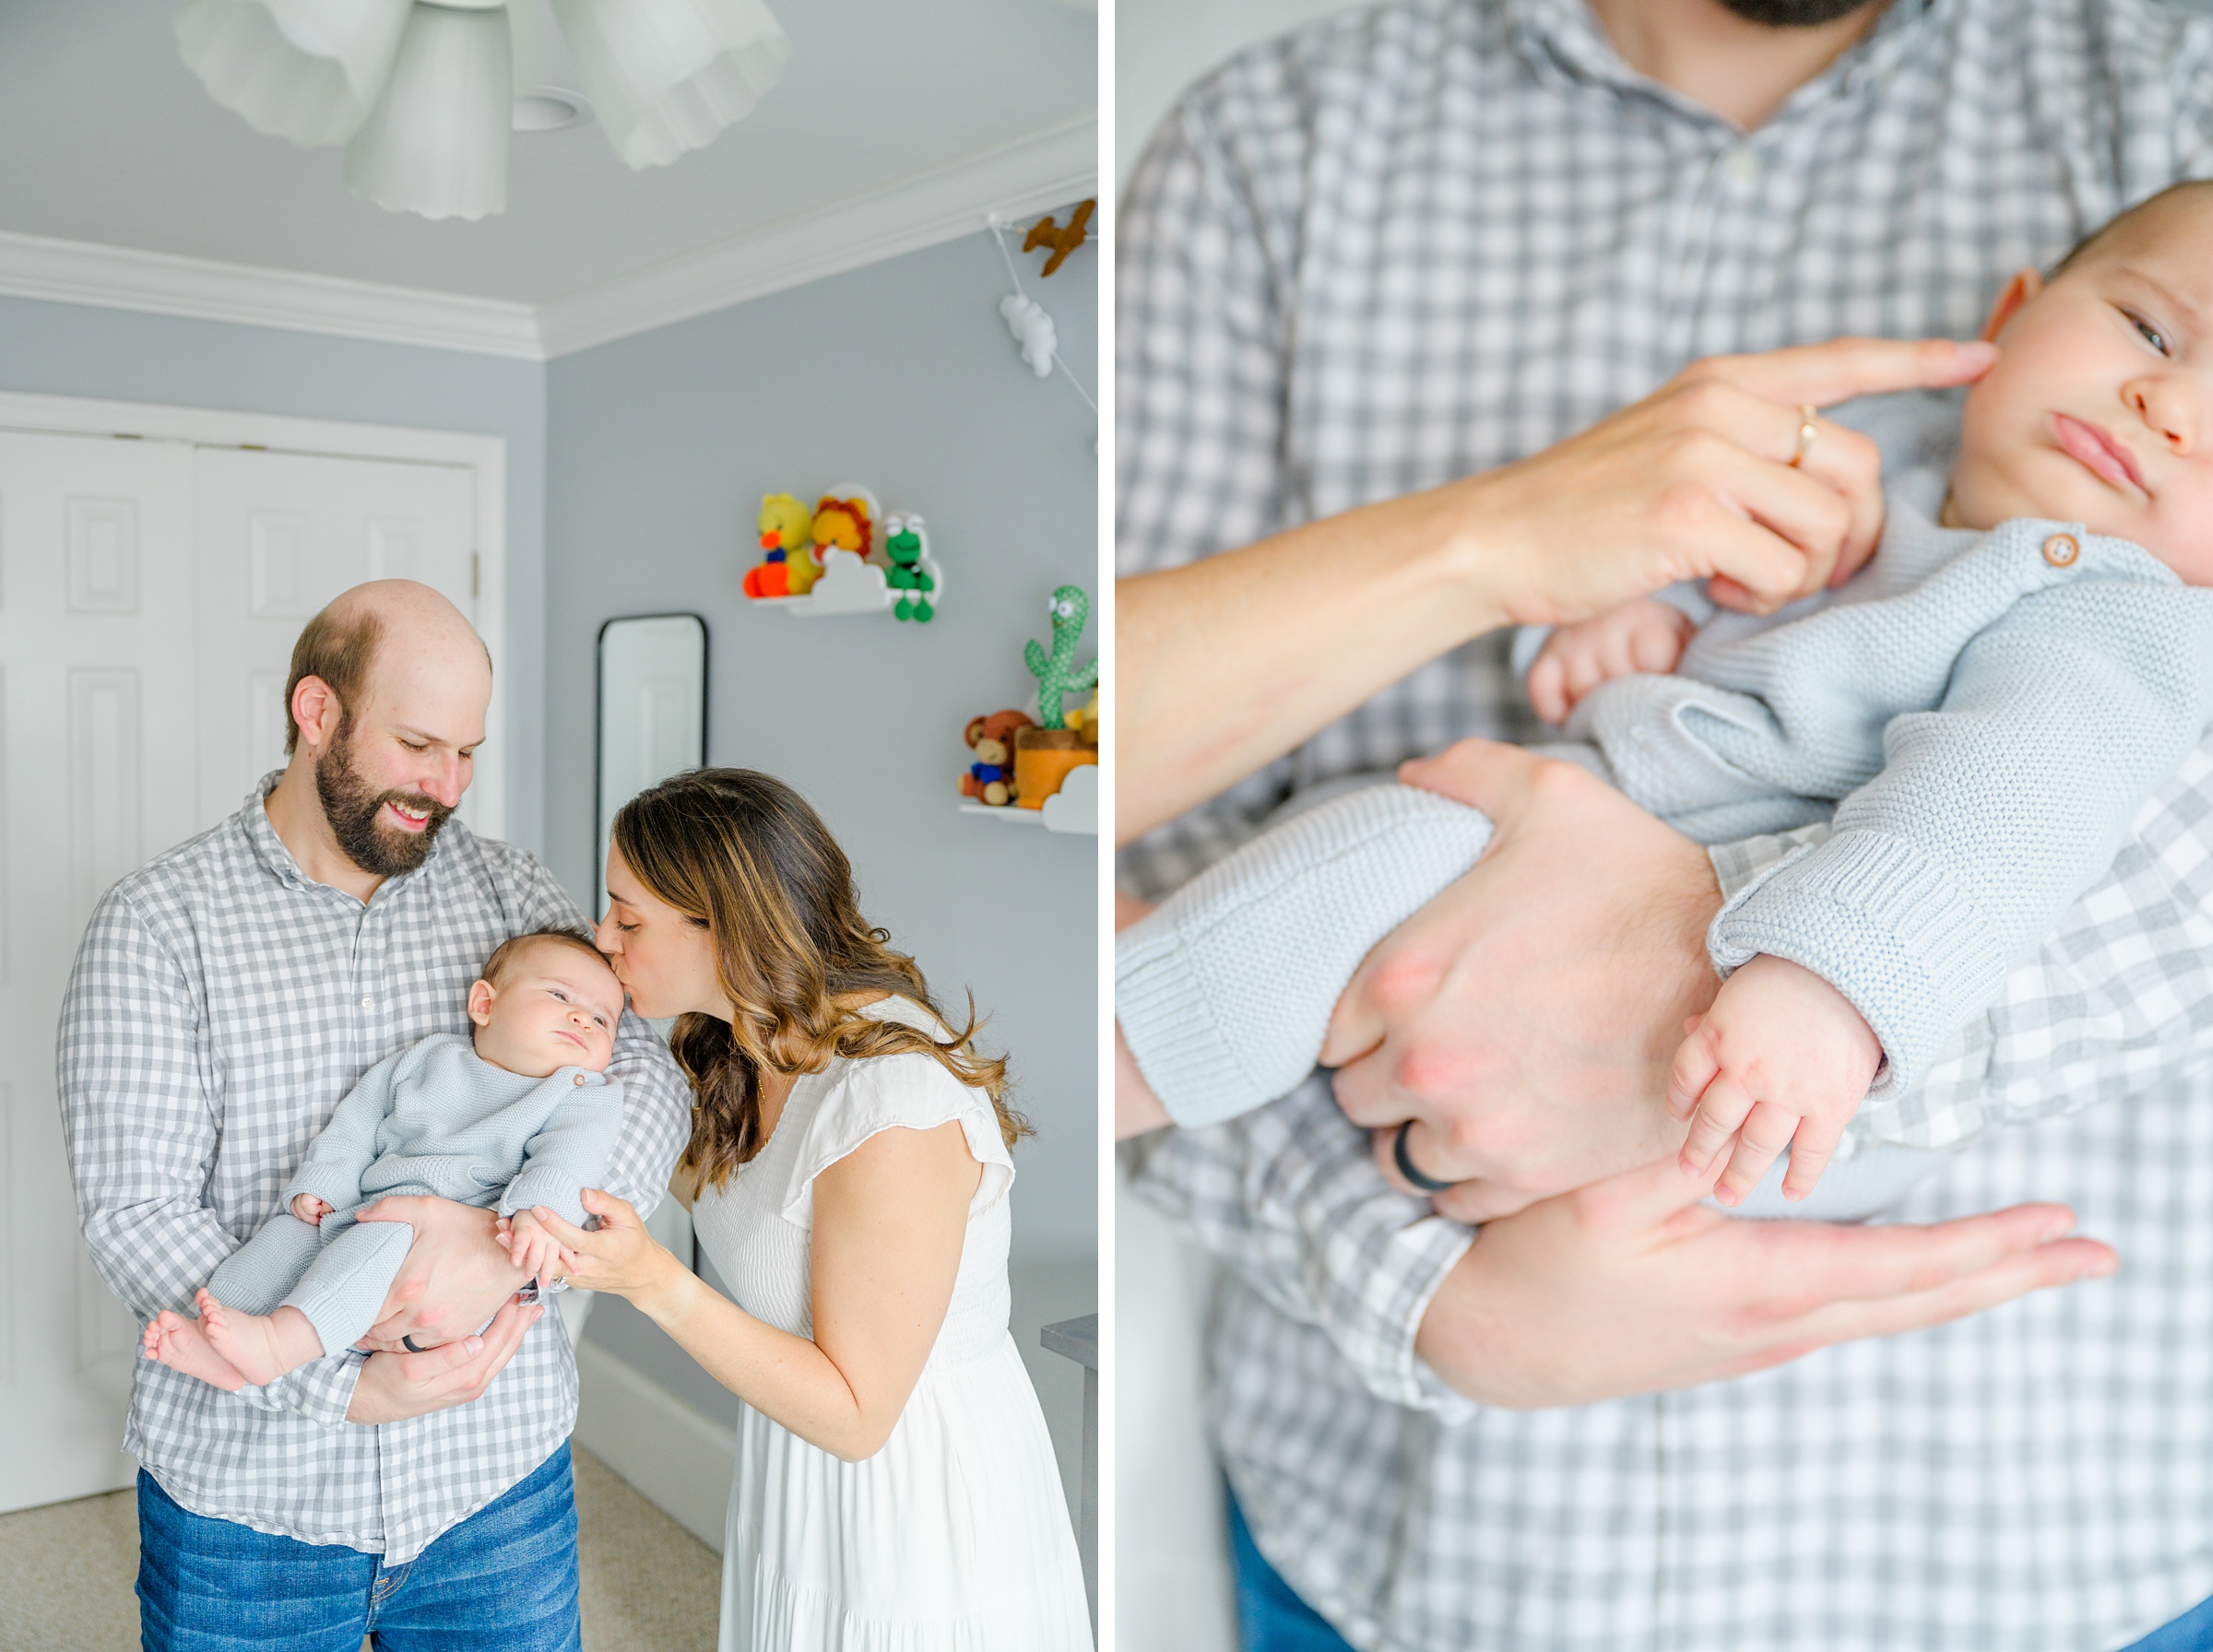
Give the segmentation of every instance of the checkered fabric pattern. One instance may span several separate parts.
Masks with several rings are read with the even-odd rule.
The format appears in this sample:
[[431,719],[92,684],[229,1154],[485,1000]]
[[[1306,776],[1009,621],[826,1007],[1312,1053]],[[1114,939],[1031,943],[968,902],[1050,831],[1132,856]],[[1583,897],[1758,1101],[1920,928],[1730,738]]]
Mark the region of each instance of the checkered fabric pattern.
[[[1129,1152],[1138,1187],[1230,1264],[1209,1342],[1213,1432],[1261,1549],[1357,1646],[1402,1652],[1890,1652],[1911,1647],[2073,1652],[2123,1645],[2213,1590],[2213,743],[2148,803],[2124,853],[1917,1094],[1959,1133],[2107,1099],[2123,1103],[1982,1136],[1898,1212],[1913,1221],[2056,1198],[2124,1254],[2123,1272],[1936,1331],[1825,1351],[1772,1373],[1688,1392],[1541,1414],[1491,1412],[1448,1394],[1413,1354],[1414,1329],[1469,1235],[1388,1188],[1321,1082],[1229,1126],[1156,1136]],[[2213,175],[2213,26],[2144,0],[1897,0],[1874,32],[1748,136],[1627,70],[1578,0],[1393,0],[1244,54],[1192,91],[1163,128],[1132,182],[1118,225],[1118,543],[1125,573],[1173,567],[1292,525],[1523,457],[1646,393],[1696,356],[1864,335],[1969,336],[2013,269],[2048,264],[2112,212],[2180,177]],[[1284,759],[1126,853],[1124,886],[1153,895],[1188,880],[1295,794],[1474,735],[1530,737],[1497,636],[1422,667]],[[1762,875],[1794,846],[1787,838],[1718,849],[1725,888]]]
[[[189,1311],[194,1290],[277,1210],[279,1191],[340,1101],[372,1065],[434,1032],[467,1032],[466,992],[494,947],[514,933],[584,920],[550,872],[527,855],[447,820],[423,867],[383,883],[368,903],[304,878],[271,827],[262,802],[272,774],[232,818],[123,879],[100,902],[81,945],[64,1006],[58,1049],[59,1085],[83,1231],[102,1277],[143,1323],[166,1307]],[[382,1553],[397,1565],[527,1475],[570,1434],[577,1384],[566,1336],[548,1315],[478,1401],[399,1422],[362,1427],[343,1422],[365,1356],[335,1352],[265,1386],[230,1394],[145,1359],[138,1363],[124,1444],[184,1507],[279,1535]],[[625,1118],[605,1186],[645,1212],[657,1203],[689,1128],[690,1091],[660,1040],[626,1012],[609,1072],[625,1083]]]

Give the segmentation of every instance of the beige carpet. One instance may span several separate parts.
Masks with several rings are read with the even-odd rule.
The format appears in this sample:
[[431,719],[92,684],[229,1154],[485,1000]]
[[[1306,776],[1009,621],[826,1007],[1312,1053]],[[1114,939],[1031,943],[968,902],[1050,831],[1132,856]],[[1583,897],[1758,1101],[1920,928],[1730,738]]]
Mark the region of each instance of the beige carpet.
[[[588,1652],[713,1652],[719,1600],[719,1561],[705,1546],[656,1508],[587,1452],[574,1451],[578,1511],[583,1638]],[[136,1602],[133,1591],[137,1558],[135,1493],[126,1491],[0,1516],[0,1652],[128,1652],[139,1643]]]

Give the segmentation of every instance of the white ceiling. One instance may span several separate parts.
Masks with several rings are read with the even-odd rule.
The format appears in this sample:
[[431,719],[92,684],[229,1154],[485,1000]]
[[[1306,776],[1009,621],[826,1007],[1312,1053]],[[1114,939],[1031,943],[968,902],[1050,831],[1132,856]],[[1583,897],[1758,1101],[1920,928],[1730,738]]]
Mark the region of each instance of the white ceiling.
[[1087,116],[1095,107],[1095,16],[1050,0],[770,0],[795,49],[787,75],[752,116],[669,167],[632,173],[594,124],[513,137],[508,211],[473,224],[388,214],[345,191],[338,148],[303,149],[258,135],[212,101],[177,56],[167,0],[0,0],[0,230],[538,305],[634,276],[705,247],[856,196],[870,196]]

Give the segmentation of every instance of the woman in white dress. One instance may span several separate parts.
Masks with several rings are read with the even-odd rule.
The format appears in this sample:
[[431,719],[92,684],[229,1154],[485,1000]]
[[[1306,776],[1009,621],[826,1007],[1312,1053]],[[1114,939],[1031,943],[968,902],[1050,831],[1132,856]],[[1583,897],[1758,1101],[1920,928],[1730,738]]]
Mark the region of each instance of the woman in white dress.
[[1003,1063],[981,1056],[937,1013],[920,972],[859,915],[847,861],[813,810],[783,783],[745,770],[697,770],[633,800],[614,820],[607,872],[609,909],[598,936],[641,1016],[679,1018],[670,1045],[698,1092],[693,1132],[674,1184],[736,1303],[709,1289],[649,1236],[628,1204],[587,1191],[601,1227],[588,1234],[551,1220],[574,1285],[625,1295],[743,1401],[725,1543],[722,1652],[1088,1652],[1091,1644],[1078,1558],[1044,1420],[1008,1328],[1010,1147],[1027,1128],[1003,1103]]

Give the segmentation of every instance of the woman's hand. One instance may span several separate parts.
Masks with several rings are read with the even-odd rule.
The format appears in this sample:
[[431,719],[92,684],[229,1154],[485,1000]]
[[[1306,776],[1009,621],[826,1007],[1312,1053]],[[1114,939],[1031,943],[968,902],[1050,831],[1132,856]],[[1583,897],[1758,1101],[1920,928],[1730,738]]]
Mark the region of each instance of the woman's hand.
[[1817,418],[1808,445],[1801,442],[1802,410],[1882,392],[1955,385],[1980,377],[1997,355],[1990,344],[1845,338],[1821,345],[1696,361],[1644,399],[1539,454],[1462,483],[1481,512],[1476,531],[1491,536],[1490,562],[1502,605],[1518,623],[1571,622],[1683,579],[1710,579],[1710,594],[1722,605],[1763,614],[1850,576],[1872,553],[1884,524],[1879,453],[1868,437]]
[[1763,613],[1820,588],[1866,560],[1883,525],[1878,454],[1866,438],[1822,419],[1800,455],[1801,410],[1880,392],[1959,385],[1982,375],[1995,355],[1986,343],[1846,339],[1817,346],[1698,361],[1644,399],[1537,455],[1437,488],[1348,511],[1187,565],[1117,582],[1117,833],[1124,843],[1238,783],[1421,666],[1503,624],[1573,622],[1681,580],[1705,578],[1715,601]]
[[588,1233],[574,1226],[548,1208],[536,1206],[531,1214],[563,1251],[572,1287],[617,1294],[638,1304],[690,1276],[676,1257],[652,1237],[632,1206],[621,1198],[598,1189],[585,1189],[581,1197],[586,1210],[599,1219],[599,1229]]

